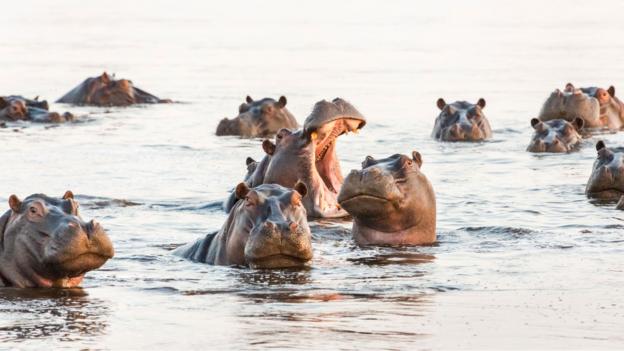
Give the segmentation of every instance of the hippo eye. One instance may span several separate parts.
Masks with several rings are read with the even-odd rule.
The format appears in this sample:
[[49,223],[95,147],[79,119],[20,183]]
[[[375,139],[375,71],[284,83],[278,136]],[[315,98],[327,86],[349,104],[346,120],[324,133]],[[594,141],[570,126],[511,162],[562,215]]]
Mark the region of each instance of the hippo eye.
[[37,214],[37,209],[34,207],[30,207],[29,210],[31,214]]

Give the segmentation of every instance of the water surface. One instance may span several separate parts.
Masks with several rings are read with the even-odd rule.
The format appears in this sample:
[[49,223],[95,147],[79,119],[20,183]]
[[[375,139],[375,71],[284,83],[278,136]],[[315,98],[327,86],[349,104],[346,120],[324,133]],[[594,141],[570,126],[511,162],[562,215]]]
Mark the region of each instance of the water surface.
[[[624,3],[567,1],[380,2],[368,1],[261,2],[113,1],[99,2],[26,0],[11,8],[0,24],[5,40],[0,49],[3,76],[0,94],[38,95],[53,101],[85,78],[108,70],[159,96],[180,100],[179,104],[122,108],[73,107],[53,104],[53,109],[69,109],[83,115],[82,122],[50,128],[27,124],[1,130],[0,202],[14,193],[24,197],[37,191],[59,196],[69,189],[80,195],[83,217],[100,219],[116,245],[116,257],[100,270],[87,275],[82,289],[66,291],[0,289],[0,341],[2,348],[209,349],[299,348],[304,349],[573,348],[615,348],[624,345],[624,264],[624,215],[611,204],[595,204],[582,194],[595,156],[595,138],[586,141],[580,152],[563,155],[536,155],[525,152],[531,133],[530,123],[549,92],[568,83],[624,88],[623,44],[624,26],[615,14],[624,13]],[[439,243],[430,247],[360,249],[352,243],[348,221],[313,223],[314,260],[309,270],[267,272],[196,264],[172,256],[169,250],[219,228],[226,217],[218,204],[245,174],[245,157],[261,158],[260,141],[214,136],[219,119],[233,115],[247,93],[256,98],[288,96],[288,107],[301,122],[316,101],[340,96],[350,100],[369,120],[360,134],[340,138],[337,149],[345,173],[369,154],[378,157],[417,150],[424,156],[423,170],[437,191]],[[434,142],[430,137],[439,96],[449,101],[485,99],[495,137],[489,142],[472,144]],[[599,136],[610,145],[624,145],[624,134]]]

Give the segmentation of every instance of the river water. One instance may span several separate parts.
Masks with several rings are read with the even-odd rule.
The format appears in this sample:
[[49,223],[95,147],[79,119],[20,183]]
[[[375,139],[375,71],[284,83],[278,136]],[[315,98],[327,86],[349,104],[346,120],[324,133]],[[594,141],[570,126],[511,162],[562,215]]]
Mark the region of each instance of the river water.
[[[83,289],[64,291],[0,289],[0,348],[137,349],[291,349],[620,348],[624,346],[624,215],[611,204],[593,203],[583,192],[595,155],[595,138],[584,141],[581,152],[559,155],[536,155],[525,152],[532,131],[529,122],[550,92],[567,84],[624,87],[622,2],[553,1],[391,2],[358,1],[266,2],[108,1],[99,2],[26,0],[4,8],[0,61],[3,76],[0,94],[38,95],[53,101],[89,76],[106,71],[132,79],[138,87],[182,103],[124,108],[51,106],[83,115],[81,122],[52,128],[27,124],[1,130],[0,202],[4,204],[11,193],[24,197],[37,191],[60,197],[68,188],[78,195],[84,217],[101,221],[115,243],[116,257],[84,278]],[[233,115],[247,93],[256,98],[287,95],[289,109],[302,122],[318,99],[347,98],[369,119],[362,133],[339,138],[338,153],[345,174],[368,154],[378,157],[418,150],[424,157],[423,171],[435,187],[438,209],[438,244],[428,247],[361,249],[352,243],[349,222],[313,222],[314,259],[309,270],[262,271],[195,264],[170,255],[171,249],[219,228],[226,217],[219,204],[245,173],[244,158],[263,156],[259,141],[213,135],[219,119]],[[430,139],[438,96],[448,101],[485,99],[495,138],[482,144],[442,143]],[[624,134],[600,135],[610,145],[624,145]]]

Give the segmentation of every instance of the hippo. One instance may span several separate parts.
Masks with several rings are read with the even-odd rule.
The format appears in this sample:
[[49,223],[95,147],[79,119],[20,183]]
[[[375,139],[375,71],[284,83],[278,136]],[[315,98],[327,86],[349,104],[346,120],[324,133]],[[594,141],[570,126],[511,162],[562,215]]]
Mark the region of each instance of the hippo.
[[578,150],[582,139],[580,132],[584,124],[584,120],[577,116],[571,123],[563,119],[557,119],[546,121],[541,121],[535,117],[531,121],[531,125],[535,131],[528,147],[526,151],[537,153],[545,152],[556,153],[564,153]]
[[[349,132],[356,132],[365,126],[366,120],[353,105],[342,99],[337,98],[330,102],[324,100],[316,103],[311,113],[305,121],[302,129],[294,131],[287,129],[281,129],[275,137],[275,143],[268,140],[263,141],[262,146],[266,154],[264,158],[256,164],[254,171],[246,177],[245,182],[251,187],[263,184],[276,183],[290,188],[299,180],[305,184],[310,194],[303,201],[309,218],[332,218],[343,217],[349,215],[338,204],[336,198],[344,180],[336,153],[335,142],[338,137]],[[233,192],[223,206],[228,213],[238,200]]]
[[250,189],[243,181],[236,187],[235,194],[239,201],[230,212],[220,231],[210,234],[194,243],[180,247],[173,252],[177,255],[198,262],[216,265],[235,265],[253,268],[288,268],[305,266],[312,258],[311,235],[302,199],[306,197],[307,189],[303,183],[299,182],[291,189],[275,184],[264,184]]
[[300,126],[294,117],[285,106],[287,102],[286,97],[281,96],[277,101],[271,98],[266,98],[254,101],[250,96],[247,96],[246,103],[241,104],[239,108],[239,115],[232,119],[225,118],[220,121],[217,127],[216,136],[235,135],[246,138],[261,137],[269,137],[275,135],[281,128],[296,129]]
[[111,106],[127,106],[135,104],[171,103],[171,99],[161,99],[134,86],[131,80],[123,79],[115,79],[115,76],[110,76],[105,72],[97,77],[88,78],[61,98],[56,101],[59,103],[66,103],[78,105]]
[[12,95],[10,96],[0,96],[0,121],[16,121],[20,120],[47,123],[61,123],[75,120],[75,116],[68,112],[61,114],[49,111],[49,106],[46,100],[39,101],[38,96],[34,99],[28,99],[21,96]]
[[15,195],[11,195],[8,202],[10,209],[0,217],[0,286],[27,288],[43,287],[70,288],[79,286],[85,274],[100,267],[114,255],[113,245],[101,225],[93,220],[85,223],[78,213],[78,205],[71,191],[67,191],[62,198],[54,198],[41,194],[30,195],[22,201]]
[[603,140],[601,140],[596,143],[597,158],[594,162],[592,172],[587,183],[586,192],[587,197],[617,201],[624,193],[624,148],[612,149],[607,148]]
[[338,202],[353,218],[352,236],[356,243],[363,246],[372,245],[417,245],[430,244],[436,242],[436,201],[433,187],[425,175],[421,172],[422,158],[419,152],[413,151],[411,157],[399,153],[386,158],[376,159],[370,156],[366,157],[362,164],[361,170],[353,170],[347,175],[338,197]]
[[577,117],[583,118],[585,128],[590,129],[607,129],[613,131],[617,131],[623,128],[624,124],[624,105],[615,95],[615,89],[612,85],[607,89],[594,87],[580,88],[575,88],[573,84],[568,83],[563,91],[555,89],[544,103],[539,115],[540,120],[545,121],[556,119],[564,119],[571,122]]
[[433,138],[443,141],[482,141],[491,138],[492,134],[490,123],[482,111],[486,104],[485,100],[481,97],[475,105],[465,101],[456,101],[448,105],[442,97],[437,100],[437,105],[441,112],[436,119],[432,134]]

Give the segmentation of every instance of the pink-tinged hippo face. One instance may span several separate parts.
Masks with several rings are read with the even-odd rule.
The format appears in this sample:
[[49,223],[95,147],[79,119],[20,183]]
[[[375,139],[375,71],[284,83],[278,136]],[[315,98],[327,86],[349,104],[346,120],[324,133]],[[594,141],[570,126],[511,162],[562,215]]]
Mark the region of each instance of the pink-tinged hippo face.
[[62,198],[52,198],[42,194],[31,195],[22,201],[13,194],[9,199],[10,209],[0,219],[0,276],[5,285],[16,287],[59,287],[66,288],[78,286],[87,272],[98,268],[114,255],[113,245],[101,225],[93,220],[86,222],[78,214],[78,203],[74,200],[72,192],[68,191]]
[[229,135],[235,135],[247,138],[258,137],[269,137],[275,135],[281,128],[294,129],[300,127],[294,117],[286,107],[287,102],[286,97],[282,96],[277,100],[270,98],[266,98],[255,101],[248,95],[245,102],[239,106],[239,115],[231,119],[225,118],[220,121],[217,127],[216,135],[220,136]]
[[168,103],[172,101],[168,99],[161,99],[134,86],[131,80],[125,79],[116,79],[105,72],[101,76],[88,78],[82,83],[62,97],[56,102],[83,105],[108,106],[128,106],[134,104],[163,103]]
[[0,97],[0,119],[5,119],[14,121],[19,120],[24,120],[28,118],[28,110],[26,104],[24,100],[10,97]]
[[571,122],[561,119],[551,120],[543,122],[536,118],[531,119],[531,125],[534,130],[531,142],[526,150],[530,152],[540,153],[544,152],[555,153],[563,153],[577,150],[582,140],[580,132],[584,124],[584,120],[578,116]]
[[445,141],[465,141],[470,142],[486,140],[492,136],[492,131],[489,121],[483,112],[486,102],[482,98],[475,104],[464,101],[458,101],[448,104],[441,97],[437,102],[437,106],[441,111],[435,121],[432,137],[438,140]]
[[557,89],[553,91],[545,102],[539,114],[539,119],[545,121],[556,119],[564,119],[571,122],[577,117],[583,119],[585,128],[590,129],[601,129],[606,128],[614,131],[621,129],[624,124],[624,107],[620,100],[615,96],[615,88],[612,86],[606,89],[596,87],[576,88],[569,82],[563,90]]
[[597,198],[607,200],[618,200],[624,193],[624,150],[620,149],[611,149],[606,147],[605,142],[601,140],[596,143],[597,157],[593,165],[592,172],[586,186],[586,193],[588,197]]
[[436,203],[434,191],[426,176],[421,172],[422,158],[419,152],[414,151],[411,156],[396,154],[386,158],[378,159],[369,156],[363,161],[361,170],[352,170],[346,178],[338,197],[339,204],[354,218],[353,231],[354,240],[361,245],[409,245],[428,244],[436,241]]

